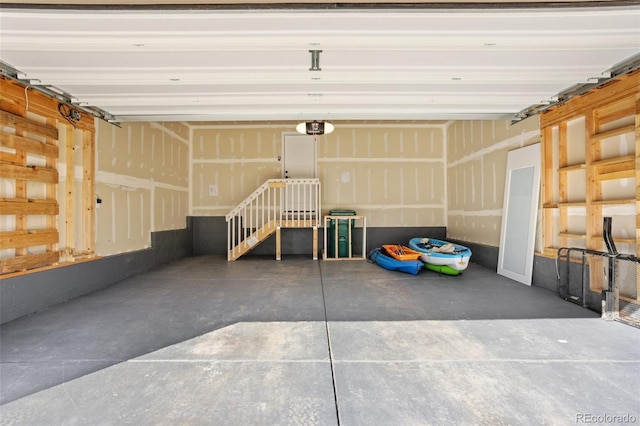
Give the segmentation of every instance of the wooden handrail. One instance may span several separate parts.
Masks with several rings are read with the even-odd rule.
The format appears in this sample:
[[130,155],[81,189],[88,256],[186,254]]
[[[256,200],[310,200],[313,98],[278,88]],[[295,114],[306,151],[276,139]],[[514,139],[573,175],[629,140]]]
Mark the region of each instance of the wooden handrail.
[[315,179],[271,179],[266,181],[225,216],[227,224],[228,260],[235,260],[256,246],[282,227],[313,227],[317,229],[320,225],[320,180]]

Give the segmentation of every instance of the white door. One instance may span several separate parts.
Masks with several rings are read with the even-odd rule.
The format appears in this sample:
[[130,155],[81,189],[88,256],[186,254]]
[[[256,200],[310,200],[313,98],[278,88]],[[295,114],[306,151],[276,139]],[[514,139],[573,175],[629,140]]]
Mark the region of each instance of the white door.
[[316,178],[316,147],[315,138],[309,135],[291,134],[285,134],[283,144],[283,164],[282,177],[294,179],[301,178]]
[[535,243],[535,235],[540,187],[540,166],[541,158],[540,143],[508,152],[507,166],[499,256],[497,273],[527,285],[531,285]]
[[[316,178],[316,140],[314,136],[295,134],[285,134],[283,140],[283,162],[282,177],[286,179],[295,179]],[[317,204],[315,201],[317,198],[317,188],[311,185],[299,185],[287,184],[285,191],[284,210],[291,218],[306,219],[316,216]]]

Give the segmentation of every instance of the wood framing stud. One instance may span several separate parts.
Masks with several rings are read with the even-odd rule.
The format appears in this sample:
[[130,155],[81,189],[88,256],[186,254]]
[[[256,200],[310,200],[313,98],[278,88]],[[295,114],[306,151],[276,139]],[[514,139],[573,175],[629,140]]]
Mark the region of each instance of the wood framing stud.
[[318,230],[317,226],[313,226],[313,243],[312,252],[313,260],[317,260],[318,258],[318,248],[317,250],[318,244]]

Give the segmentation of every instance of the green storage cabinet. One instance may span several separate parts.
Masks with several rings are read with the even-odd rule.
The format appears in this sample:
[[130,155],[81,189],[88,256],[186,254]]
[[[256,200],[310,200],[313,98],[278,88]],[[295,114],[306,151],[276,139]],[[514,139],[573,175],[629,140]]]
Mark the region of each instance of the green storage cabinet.
[[[353,239],[353,231],[355,223],[355,220],[336,219],[331,219],[330,222],[328,244],[328,257],[335,257],[335,249],[336,225],[338,228],[337,232],[338,246],[338,257],[348,257],[350,249],[349,244],[349,221],[351,224],[351,229],[352,241]],[[353,210],[348,210],[339,209],[329,211],[329,216],[355,216],[356,212]]]

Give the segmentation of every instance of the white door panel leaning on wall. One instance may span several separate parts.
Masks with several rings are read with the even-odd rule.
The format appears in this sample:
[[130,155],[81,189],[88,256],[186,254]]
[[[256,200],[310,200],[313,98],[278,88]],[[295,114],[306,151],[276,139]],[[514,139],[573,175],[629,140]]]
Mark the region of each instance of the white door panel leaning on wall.
[[500,245],[499,249],[498,270],[499,274],[527,285],[531,285],[534,255],[535,235],[540,188],[540,173],[541,151],[539,143],[508,152]]

